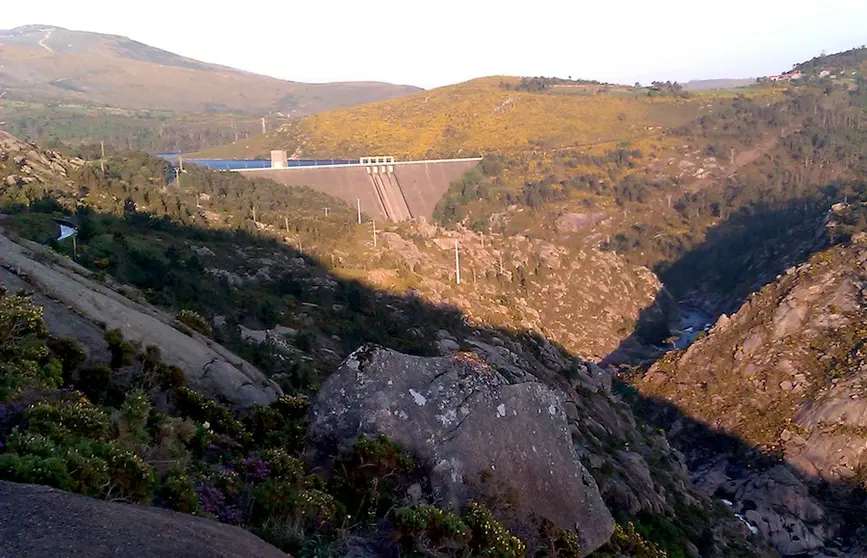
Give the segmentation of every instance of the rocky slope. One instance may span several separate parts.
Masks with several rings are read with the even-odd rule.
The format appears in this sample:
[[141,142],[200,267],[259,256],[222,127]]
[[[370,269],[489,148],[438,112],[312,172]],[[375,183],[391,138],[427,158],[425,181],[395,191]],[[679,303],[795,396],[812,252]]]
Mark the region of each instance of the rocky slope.
[[[15,287],[15,276],[24,281],[28,289],[65,306],[67,311],[53,314],[48,322],[49,328],[59,329],[66,323],[84,318],[104,330],[119,329],[125,338],[146,346],[157,347],[167,363],[178,366],[185,371],[189,385],[198,391],[239,405],[266,404],[276,399],[280,392],[279,387],[267,378],[255,367],[211,340],[182,326],[169,315],[143,302],[136,302],[88,277],[91,273],[58,257],[38,244],[23,241],[26,247],[3,236],[2,221],[0,221],[0,286]],[[83,345],[89,349],[99,351],[105,343],[95,335],[87,335],[84,331],[72,332],[74,338],[87,338],[90,342]]]
[[[867,357],[864,352],[867,275],[867,237],[856,231],[849,241],[823,249],[750,296],[732,316],[722,315],[706,336],[685,350],[667,354],[635,382],[642,394],[672,401],[685,414],[707,424],[709,429],[687,428],[684,420],[663,421],[686,451],[701,486],[731,500],[783,554],[818,552],[841,541],[850,556],[865,550],[848,540],[853,525],[843,512],[865,504],[861,492],[867,458],[862,385],[867,385]],[[729,451],[710,432],[727,432],[773,457],[767,466],[746,469],[735,464],[744,463],[743,444],[731,443],[738,451]],[[840,233],[847,223],[855,223],[864,206],[835,205],[825,224],[825,230]]]
[[155,508],[101,501],[42,486],[12,483],[0,481],[0,558],[71,558],[75,556],[114,557],[120,554],[144,556],[163,556],[169,558],[207,558],[249,556],[276,558],[289,556],[242,529],[202,518]]

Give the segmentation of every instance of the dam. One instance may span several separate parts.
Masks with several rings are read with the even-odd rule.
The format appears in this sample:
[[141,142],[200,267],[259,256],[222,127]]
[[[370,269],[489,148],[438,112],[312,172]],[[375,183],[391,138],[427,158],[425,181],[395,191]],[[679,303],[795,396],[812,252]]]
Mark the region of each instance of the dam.
[[392,156],[360,157],[357,162],[315,166],[290,166],[285,151],[271,151],[271,167],[264,168],[232,169],[250,178],[267,178],[286,185],[307,186],[345,201],[354,206],[358,203],[362,212],[377,220],[403,221],[420,217],[431,218],[435,206],[447,191],[451,183],[478,164],[481,158],[471,158],[413,161],[395,161]]

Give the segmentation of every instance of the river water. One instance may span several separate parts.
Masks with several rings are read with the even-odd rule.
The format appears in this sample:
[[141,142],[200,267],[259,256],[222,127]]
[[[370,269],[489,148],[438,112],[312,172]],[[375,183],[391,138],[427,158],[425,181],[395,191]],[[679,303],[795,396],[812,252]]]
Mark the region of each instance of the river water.
[[708,314],[698,309],[693,308],[683,307],[681,310],[681,317],[677,329],[672,333],[676,337],[673,344],[676,349],[685,349],[691,344],[702,331],[704,331],[712,325],[711,318]]

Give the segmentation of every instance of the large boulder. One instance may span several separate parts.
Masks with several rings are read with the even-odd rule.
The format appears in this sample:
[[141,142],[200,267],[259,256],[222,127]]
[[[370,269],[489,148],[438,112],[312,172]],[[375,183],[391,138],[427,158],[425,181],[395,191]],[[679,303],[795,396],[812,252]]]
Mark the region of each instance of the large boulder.
[[157,556],[165,558],[231,558],[245,556],[267,558],[286,558],[287,555],[243,529],[202,518],[152,507],[107,502],[42,486],[12,483],[0,481],[0,558],[60,558],[85,556],[92,558],[127,556]]
[[352,353],[320,389],[311,408],[310,437],[315,448],[345,447],[360,434],[382,433],[401,445],[432,470],[431,484],[436,502],[457,508],[475,495],[467,480],[484,473],[509,486],[517,498],[518,514],[526,518],[546,519],[563,528],[574,529],[582,540],[582,547],[588,554],[610,539],[614,522],[600,495],[596,483],[576,456],[560,396],[538,381],[511,384],[499,372],[476,359],[459,355],[433,358],[416,357],[368,344]]

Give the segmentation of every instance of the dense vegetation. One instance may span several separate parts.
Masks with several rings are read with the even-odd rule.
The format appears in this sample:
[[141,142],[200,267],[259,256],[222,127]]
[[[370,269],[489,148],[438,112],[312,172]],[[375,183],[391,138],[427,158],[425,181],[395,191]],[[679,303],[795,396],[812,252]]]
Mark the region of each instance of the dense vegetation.
[[[713,92],[694,94],[688,99],[677,96],[613,91],[589,95],[544,94],[525,90],[507,90],[500,86],[500,78],[483,78],[456,85],[415,93],[394,99],[320,113],[286,124],[274,135],[252,137],[242,146],[226,146],[200,153],[209,156],[261,156],[278,147],[306,157],[355,157],[376,154],[392,155],[400,159],[438,158],[493,153],[512,155],[540,149],[575,148],[593,144],[642,138],[655,133],[648,129],[681,125],[709,111],[724,98]],[[772,89],[747,90],[747,95],[773,99],[779,93]]]
[[[109,148],[142,150],[154,153],[165,152],[189,152],[237,141],[243,141],[249,136],[262,133],[261,118],[245,115],[221,114],[192,114],[164,111],[112,109],[108,108],[8,102],[0,107],[0,121],[4,122],[3,129],[20,138],[32,140],[47,148],[57,141],[70,145],[104,142]],[[269,129],[277,126],[278,119],[269,116],[266,124]]]

